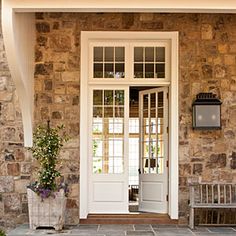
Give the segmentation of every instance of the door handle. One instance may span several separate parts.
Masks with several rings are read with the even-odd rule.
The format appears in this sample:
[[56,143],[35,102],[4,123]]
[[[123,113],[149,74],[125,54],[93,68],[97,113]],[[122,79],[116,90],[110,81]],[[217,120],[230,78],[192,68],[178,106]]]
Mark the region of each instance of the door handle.
[[139,167],[138,172],[140,175],[141,173],[141,171]]

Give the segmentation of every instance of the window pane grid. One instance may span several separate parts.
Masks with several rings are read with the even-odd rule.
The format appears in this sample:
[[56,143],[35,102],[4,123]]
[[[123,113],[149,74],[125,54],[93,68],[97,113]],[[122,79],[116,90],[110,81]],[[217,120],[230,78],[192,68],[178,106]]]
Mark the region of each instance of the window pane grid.
[[123,47],[94,47],[93,54],[94,54],[93,59],[93,78],[124,78],[125,76],[125,48]]
[[134,47],[134,78],[165,78],[165,63],[166,65],[165,56],[165,47]]
[[93,121],[92,125],[93,133],[93,151],[92,149],[93,157],[93,173],[122,173],[124,168],[123,169],[124,147],[124,90],[93,90]]
[[164,154],[163,129],[164,126],[163,121],[163,113],[164,111],[163,106],[164,106],[163,101],[163,92],[159,92],[155,93],[148,94],[143,96],[143,101],[142,116],[143,114],[142,125],[143,138],[142,143],[142,159],[143,173],[155,173],[162,174],[164,170],[164,160],[163,162]]

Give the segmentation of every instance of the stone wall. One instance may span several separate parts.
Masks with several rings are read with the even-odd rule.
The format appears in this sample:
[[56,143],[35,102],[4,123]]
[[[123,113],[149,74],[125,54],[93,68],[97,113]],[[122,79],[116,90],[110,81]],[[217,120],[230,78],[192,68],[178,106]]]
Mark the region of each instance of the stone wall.
[[[35,51],[35,123],[44,122],[49,118],[54,125],[64,123],[71,138],[62,153],[60,169],[66,181],[69,182],[71,191],[67,205],[67,223],[72,224],[78,223],[79,215],[79,122],[80,50],[80,31],[87,31],[173,31],[179,31],[179,95],[180,113],[179,158],[180,190],[179,195],[180,217],[184,222],[188,208],[188,195],[187,180],[193,177],[200,178],[204,181],[223,181],[227,182],[236,181],[236,146],[235,142],[236,122],[236,15],[226,14],[131,14],[62,13],[36,13],[36,31],[37,39]],[[23,148],[21,115],[14,87],[7,66],[1,36],[0,41],[0,112],[1,130],[0,195],[0,210],[1,222],[16,223],[27,222],[26,214],[27,208],[24,185],[28,182],[32,169],[31,160]],[[198,92],[215,92],[222,100],[222,130],[214,131],[192,131],[191,110],[192,102]]]
[[2,30],[0,27],[0,227],[11,227],[18,223],[27,222],[27,211],[26,190],[25,186],[28,184],[31,172],[31,159],[23,146],[23,130],[21,113],[18,100],[15,89],[15,86],[11,77],[8,66],[3,41]]
[[[204,181],[236,181],[236,146],[235,142],[236,122],[236,16],[228,14],[130,14],[100,14],[88,14],[50,13],[44,14],[38,13],[36,17],[37,40],[36,51],[36,88],[36,119],[44,119],[50,117],[53,121],[66,123],[68,129],[77,143],[79,135],[79,84],[80,54],[80,31],[116,31],[179,31],[179,78],[180,130],[179,141],[180,149],[179,154],[180,194],[180,217],[185,218],[188,207],[188,195],[187,180],[192,177],[199,177]],[[198,92],[214,92],[222,99],[222,130],[216,131],[192,131],[191,110],[192,102]],[[78,175],[79,152],[76,145],[73,154],[67,155],[67,159],[77,160],[77,165],[72,167],[70,161],[64,170]],[[77,200],[73,207],[77,207]]]

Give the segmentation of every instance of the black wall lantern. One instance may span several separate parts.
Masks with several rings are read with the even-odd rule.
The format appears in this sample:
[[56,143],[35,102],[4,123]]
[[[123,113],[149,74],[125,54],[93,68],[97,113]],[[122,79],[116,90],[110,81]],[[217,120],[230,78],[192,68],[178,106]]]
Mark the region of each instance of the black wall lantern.
[[222,102],[217,98],[215,94],[211,93],[200,93],[196,96],[196,100],[195,100],[192,105],[193,111],[193,128],[196,129],[221,129],[221,106]]

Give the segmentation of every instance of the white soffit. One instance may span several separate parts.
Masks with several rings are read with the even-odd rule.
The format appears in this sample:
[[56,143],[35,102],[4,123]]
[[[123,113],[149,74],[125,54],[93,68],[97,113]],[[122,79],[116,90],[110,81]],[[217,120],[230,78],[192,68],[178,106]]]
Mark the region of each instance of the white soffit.
[[26,12],[49,11],[61,11],[84,12],[139,12],[217,12],[224,12],[231,13],[236,12],[236,1],[234,0],[192,0],[133,0],[129,1],[125,0],[100,0],[102,1],[94,0],[42,0],[38,1],[34,0],[1,0],[4,2],[10,4],[15,11]]

